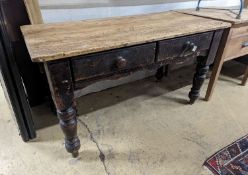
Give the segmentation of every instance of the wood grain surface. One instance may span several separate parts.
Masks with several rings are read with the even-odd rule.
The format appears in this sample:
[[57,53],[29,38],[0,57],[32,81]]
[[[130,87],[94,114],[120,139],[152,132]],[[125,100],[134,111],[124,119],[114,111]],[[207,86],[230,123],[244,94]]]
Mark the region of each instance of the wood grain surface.
[[203,18],[193,16],[175,12],[165,12],[163,13],[159,13],[124,17],[112,18],[101,20],[92,20],[72,22],[52,24],[44,24],[24,26],[21,27],[22,32],[31,57],[32,61],[37,62],[43,62],[76,56],[103,51],[146,43],[166,39],[198,33],[220,29],[231,27],[230,23]]
[[241,19],[236,19],[237,15],[239,10],[220,9],[211,9],[203,8],[199,10],[201,11],[197,11],[194,9],[181,10],[177,11],[186,14],[190,14],[195,15],[201,17],[206,17],[212,19],[221,20],[226,22],[230,22],[233,24],[239,24],[248,23],[248,9],[244,9],[242,15],[241,14]]

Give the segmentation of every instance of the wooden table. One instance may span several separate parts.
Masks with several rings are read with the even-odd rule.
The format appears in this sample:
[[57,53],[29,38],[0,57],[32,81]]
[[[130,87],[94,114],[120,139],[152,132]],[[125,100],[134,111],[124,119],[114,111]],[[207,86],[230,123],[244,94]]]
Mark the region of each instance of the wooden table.
[[80,142],[77,133],[76,106],[74,95],[74,91],[82,88],[93,82],[108,78],[117,78],[141,69],[159,67],[173,63],[180,63],[197,57],[198,63],[191,91],[189,94],[191,104],[199,97],[200,89],[205,78],[209,67],[213,62],[224,30],[232,26],[228,23],[204,18],[196,17],[175,12],[160,13],[107,19],[101,20],[93,20],[53,24],[45,24],[25,26],[21,27],[32,61],[45,63],[44,64],[52,96],[57,109],[57,113],[60,120],[60,124],[65,136],[65,146],[68,152],[77,157],[80,146]]
[[190,10],[184,10],[180,11],[181,13],[194,15],[195,16],[204,17],[210,19],[214,19],[231,23],[233,25],[232,26],[229,32],[225,34],[226,36],[224,37],[216,59],[210,81],[206,95],[206,100],[210,100],[212,95],[222,67],[224,62],[227,61],[246,55],[248,55],[248,9],[244,9],[241,18],[239,19],[236,18],[238,11],[239,10],[234,10],[212,9],[201,9],[197,12],[194,8]]

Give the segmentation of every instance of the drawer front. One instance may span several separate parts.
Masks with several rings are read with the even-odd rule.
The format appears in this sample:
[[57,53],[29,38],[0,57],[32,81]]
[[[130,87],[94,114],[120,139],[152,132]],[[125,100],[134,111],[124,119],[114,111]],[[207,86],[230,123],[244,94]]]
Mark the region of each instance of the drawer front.
[[[225,50],[225,60],[229,60],[235,58],[246,55],[248,54],[248,27],[243,27],[239,28],[236,28],[232,29],[231,34],[231,36],[228,42],[227,43]],[[244,33],[241,33],[242,32]]]
[[75,82],[76,81],[84,80],[98,76],[107,75],[116,72],[129,69],[141,68],[147,65],[154,63],[155,57],[156,43],[148,44],[137,46],[114,50],[95,54],[78,57],[72,59],[72,65]]
[[177,38],[175,39],[161,41],[157,44],[159,45],[158,52],[158,61],[162,61],[175,62],[180,61],[181,63],[184,59],[198,55],[206,55],[207,53],[206,51],[210,49],[211,43],[213,36],[214,32],[206,32],[208,33],[197,34],[189,36]]

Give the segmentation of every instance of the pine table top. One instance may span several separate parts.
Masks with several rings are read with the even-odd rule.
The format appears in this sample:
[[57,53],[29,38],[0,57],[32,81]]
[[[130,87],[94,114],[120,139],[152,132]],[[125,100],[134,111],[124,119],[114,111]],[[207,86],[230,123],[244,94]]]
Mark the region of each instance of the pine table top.
[[30,55],[33,62],[44,62],[62,59],[70,57],[105,51],[130,46],[137,45],[151,42],[199,33],[221,29],[232,27],[231,24],[226,22],[203,18],[176,12],[164,12],[162,13],[157,13],[141,15],[121,17],[96,20],[89,20],[70,22],[60,23],[42,24],[21,26],[21,29]]

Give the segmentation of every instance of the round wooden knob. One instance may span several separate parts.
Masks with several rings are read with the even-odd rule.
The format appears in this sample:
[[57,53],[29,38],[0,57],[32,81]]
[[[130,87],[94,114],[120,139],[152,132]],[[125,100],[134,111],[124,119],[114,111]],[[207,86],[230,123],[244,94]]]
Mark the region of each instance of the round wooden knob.
[[122,69],[120,68],[125,68],[127,64],[127,60],[122,57],[118,57],[117,62],[116,64],[117,68]]

